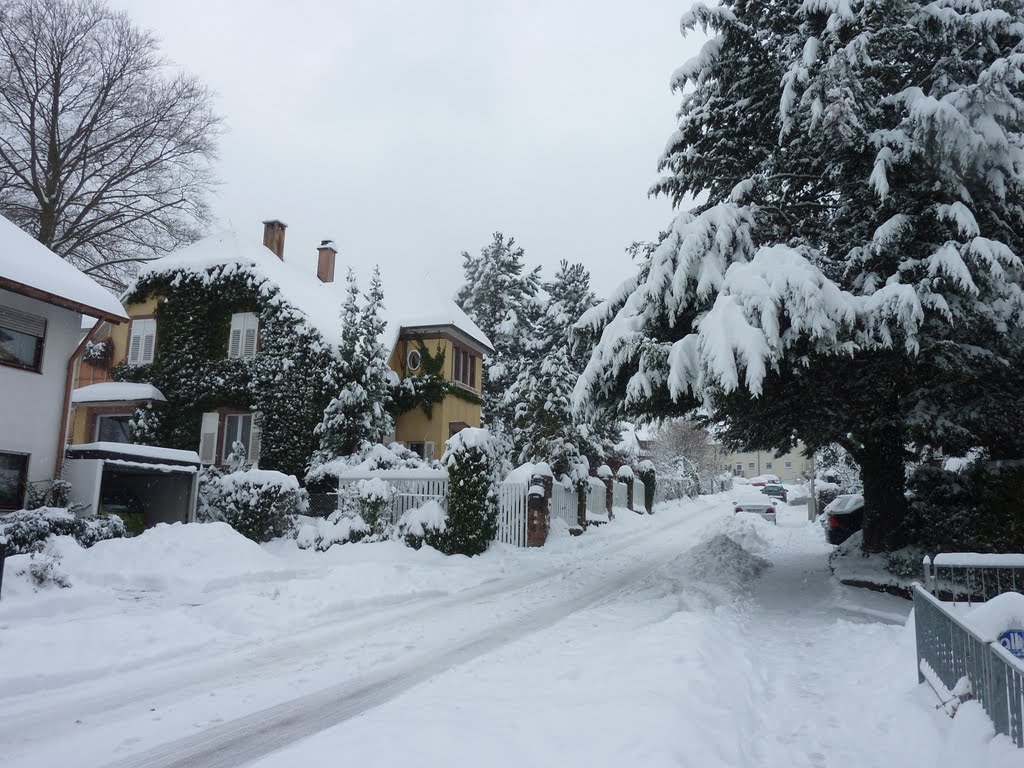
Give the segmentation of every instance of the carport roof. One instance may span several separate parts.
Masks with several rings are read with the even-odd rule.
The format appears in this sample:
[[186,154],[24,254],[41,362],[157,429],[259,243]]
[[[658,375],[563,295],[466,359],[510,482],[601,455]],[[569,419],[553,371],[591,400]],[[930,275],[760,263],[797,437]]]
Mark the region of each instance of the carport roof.
[[181,450],[151,446],[123,443],[96,442],[69,446],[68,451],[71,458],[115,460],[140,463],[154,463],[174,465],[197,466],[201,464],[199,456],[195,451]]

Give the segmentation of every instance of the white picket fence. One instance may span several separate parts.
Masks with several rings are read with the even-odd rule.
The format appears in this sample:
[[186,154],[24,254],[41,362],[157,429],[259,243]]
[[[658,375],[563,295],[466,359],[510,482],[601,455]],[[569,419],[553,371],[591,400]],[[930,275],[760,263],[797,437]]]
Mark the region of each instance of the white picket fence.
[[625,483],[615,482],[613,484],[613,508],[626,508],[628,502],[627,489]]
[[550,501],[550,515],[551,519],[557,518],[562,520],[571,528],[579,528],[577,491],[572,487],[567,487],[559,483],[554,483],[552,490],[552,497]]
[[638,478],[635,478],[633,488],[633,504],[634,510],[639,512],[646,511],[645,499],[646,497],[646,487],[644,482]]
[[589,478],[587,497],[587,508],[588,516],[596,516],[600,519],[607,519],[606,492],[606,486],[603,482],[595,478]]
[[392,523],[396,523],[406,511],[423,506],[428,501],[437,501],[443,508],[447,508],[448,473],[443,470],[418,470],[412,473],[401,470],[379,470],[362,474],[347,474],[339,479],[339,496],[345,492],[346,487],[353,486],[362,480],[377,479],[384,480],[395,490],[387,513]]
[[527,505],[528,485],[524,483],[515,483],[503,482],[498,487],[499,502],[498,507],[498,529],[495,541],[516,546],[525,547],[527,543]]

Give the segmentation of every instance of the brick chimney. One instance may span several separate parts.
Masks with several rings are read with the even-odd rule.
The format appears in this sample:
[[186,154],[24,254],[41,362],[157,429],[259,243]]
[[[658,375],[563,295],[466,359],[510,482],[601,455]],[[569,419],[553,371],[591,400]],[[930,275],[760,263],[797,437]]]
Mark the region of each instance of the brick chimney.
[[324,283],[330,283],[334,281],[336,259],[337,251],[332,240],[327,239],[322,241],[318,249],[317,278]]
[[284,245],[286,224],[278,220],[268,220],[263,222],[264,228],[263,245],[273,251],[283,262],[284,254]]

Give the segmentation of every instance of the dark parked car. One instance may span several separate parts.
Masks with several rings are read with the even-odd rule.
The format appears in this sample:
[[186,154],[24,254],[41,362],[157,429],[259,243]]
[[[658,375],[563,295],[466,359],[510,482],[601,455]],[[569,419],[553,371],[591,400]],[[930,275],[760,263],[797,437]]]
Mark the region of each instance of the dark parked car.
[[827,539],[830,544],[837,545],[841,544],[853,534],[861,529],[863,525],[864,499],[861,494],[848,494],[839,496],[824,509],[824,523]]
[[762,493],[771,497],[781,499],[784,503],[788,503],[788,496],[787,492],[783,486],[779,484],[766,484],[761,490]]

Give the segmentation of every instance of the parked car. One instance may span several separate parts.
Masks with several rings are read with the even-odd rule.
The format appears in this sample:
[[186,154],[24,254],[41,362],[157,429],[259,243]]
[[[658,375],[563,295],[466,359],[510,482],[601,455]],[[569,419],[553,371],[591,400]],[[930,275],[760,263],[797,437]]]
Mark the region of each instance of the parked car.
[[780,484],[767,484],[761,489],[761,493],[771,497],[781,499],[784,503],[788,503],[788,494],[784,487]]
[[759,515],[764,519],[773,523],[777,523],[776,514],[777,501],[770,499],[767,503],[762,501],[748,501],[734,502],[734,515],[745,512]]
[[827,541],[831,544],[839,545],[863,527],[864,497],[859,494],[845,494],[839,496],[826,506],[822,518],[822,523],[825,528]]

